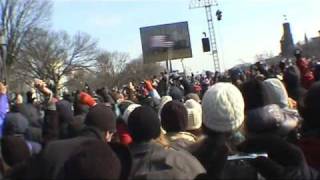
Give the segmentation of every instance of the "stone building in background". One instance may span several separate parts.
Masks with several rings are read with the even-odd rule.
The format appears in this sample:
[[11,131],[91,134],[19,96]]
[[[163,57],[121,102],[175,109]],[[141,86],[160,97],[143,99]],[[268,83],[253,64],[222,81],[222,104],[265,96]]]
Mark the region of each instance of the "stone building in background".
[[293,56],[294,49],[295,47],[291,31],[290,23],[286,22],[284,23],[283,24],[283,35],[280,41],[281,49],[281,53],[279,54],[283,57],[284,57],[288,58]]

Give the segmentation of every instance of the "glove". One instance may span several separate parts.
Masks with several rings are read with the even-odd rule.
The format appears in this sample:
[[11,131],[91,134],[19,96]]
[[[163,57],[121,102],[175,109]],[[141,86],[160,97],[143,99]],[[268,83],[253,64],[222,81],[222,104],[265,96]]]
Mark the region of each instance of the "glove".
[[289,143],[277,136],[271,135],[262,135],[248,140],[243,143],[239,148],[242,152],[252,153],[267,152],[269,157],[259,157],[249,162],[256,168],[259,173],[267,179],[318,179],[318,173],[307,165],[305,158],[301,150],[297,147]]
[[80,95],[80,102],[85,105],[89,105],[87,106],[91,107],[97,104],[95,100],[88,94],[84,92],[81,92]]

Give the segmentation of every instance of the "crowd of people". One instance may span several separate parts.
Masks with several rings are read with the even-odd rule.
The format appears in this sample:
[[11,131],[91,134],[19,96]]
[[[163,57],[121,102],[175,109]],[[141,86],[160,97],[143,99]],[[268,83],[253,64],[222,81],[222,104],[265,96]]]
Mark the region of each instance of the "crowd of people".
[[16,93],[13,98],[9,98],[10,88],[0,82],[0,127],[1,145],[0,174],[2,179],[311,179],[320,179],[320,122],[318,113],[320,109],[320,84],[319,80],[320,66],[303,57],[300,53],[296,53],[296,61],[289,62],[281,61],[279,65],[270,67],[262,63],[258,63],[247,69],[232,69],[223,74],[218,72],[187,76],[163,73],[141,82],[132,82],[120,89],[103,87],[94,91],[88,86],[82,90],[60,97],[47,87],[43,80],[35,80],[34,85],[36,91],[41,93],[41,100],[35,96],[35,91],[29,91],[25,95]]

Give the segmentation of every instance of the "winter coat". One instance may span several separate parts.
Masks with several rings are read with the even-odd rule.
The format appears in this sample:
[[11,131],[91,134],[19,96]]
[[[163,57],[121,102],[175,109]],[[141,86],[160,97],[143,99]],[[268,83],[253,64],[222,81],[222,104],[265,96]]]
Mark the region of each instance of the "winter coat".
[[51,141],[53,140],[57,140],[59,137],[59,123],[58,112],[53,110],[46,110],[45,113],[43,128],[43,143],[46,144]]
[[288,68],[287,68],[284,73],[284,83],[286,87],[289,97],[294,99],[295,101],[300,102],[306,91],[301,85],[301,77],[300,72],[296,66],[292,66]]
[[297,111],[288,109],[286,108],[281,108],[277,105],[276,104],[272,104],[263,107],[254,109],[247,112],[247,117],[246,126],[249,133],[257,134],[264,133],[275,133],[282,136],[286,136],[292,131],[296,129],[301,119]]
[[72,104],[69,101],[63,100],[56,102],[57,113],[58,111],[59,123],[59,136],[61,139],[69,137],[68,131],[68,127],[71,120],[72,121],[74,117],[73,116]]
[[301,149],[304,153],[306,160],[308,163],[308,165],[317,170],[320,171],[320,135],[319,130],[314,130],[306,133],[303,136],[297,143],[297,144]]
[[161,79],[159,83],[158,82],[157,90],[159,93],[159,94],[161,97],[167,95],[167,89],[168,89],[167,85],[168,87],[167,82],[165,79]]
[[60,171],[64,164],[69,158],[76,149],[84,142],[90,139],[97,139],[102,140],[103,138],[102,132],[98,130],[95,128],[90,127],[86,127],[82,132],[82,134],[78,137],[73,138],[69,139],[53,141],[51,142],[47,145],[42,153],[42,158],[44,162],[45,166],[43,170],[46,179],[56,179],[59,175]]
[[9,105],[7,95],[0,94],[0,138],[2,137],[3,133],[2,128],[3,130],[3,126],[5,119],[6,114],[9,110]]
[[178,151],[171,149],[165,149],[164,147],[152,142],[148,142],[150,143],[133,144],[129,147],[132,154],[133,159],[133,163],[131,173],[131,178],[156,179],[193,179],[200,174],[205,173],[205,170],[198,160],[190,154],[185,151]]
[[208,173],[202,177],[205,179],[257,179],[257,174],[254,167],[253,169],[249,162],[241,160],[231,161],[233,160],[228,160],[228,156],[238,152],[231,148],[230,143],[227,143],[227,140],[224,134],[218,134],[209,136],[194,144],[191,150],[193,155],[198,159],[205,168]]
[[70,138],[78,136],[82,129],[85,127],[85,123],[84,123],[86,116],[86,114],[79,114],[75,116],[74,117],[68,124],[67,130],[67,134],[69,138]]
[[306,89],[309,89],[314,82],[315,80],[314,74],[313,73],[309,67],[310,62],[307,59],[303,58],[299,58],[296,63],[300,71],[302,79],[301,78],[301,82],[302,86]]
[[196,143],[197,139],[198,138],[194,135],[188,132],[179,132],[177,133],[167,133],[166,136],[170,143],[170,147],[177,150],[187,150],[188,152],[188,148],[193,144]]

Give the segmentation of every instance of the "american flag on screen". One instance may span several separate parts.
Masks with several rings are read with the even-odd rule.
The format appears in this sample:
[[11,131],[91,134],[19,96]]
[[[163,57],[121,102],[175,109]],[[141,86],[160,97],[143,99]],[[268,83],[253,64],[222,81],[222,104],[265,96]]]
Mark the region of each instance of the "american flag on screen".
[[152,36],[150,40],[151,42],[151,47],[154,48],[169,48],[174,46],[174,42],[169,40],[168,41],[168,36],[162,35],[155,35],[157,36]]

